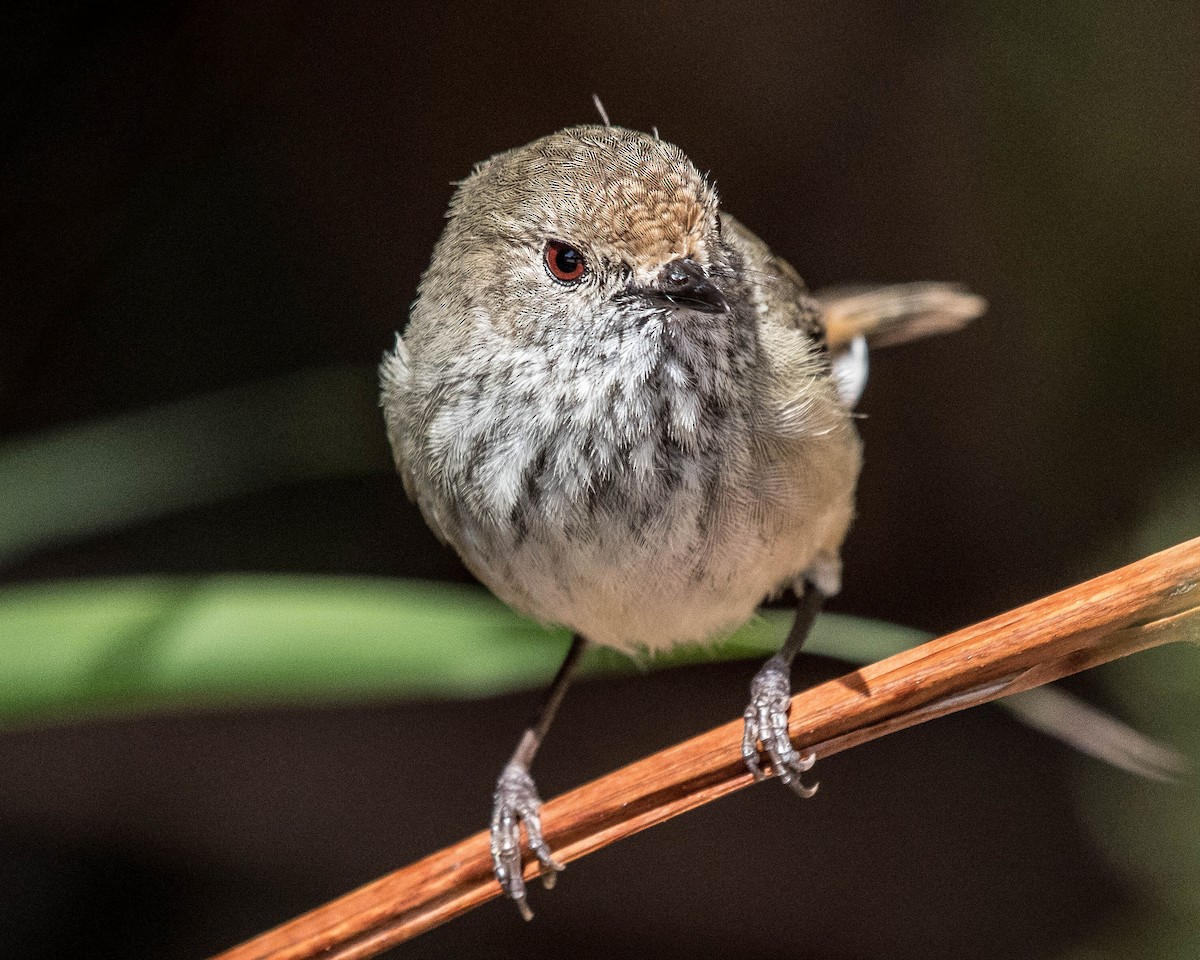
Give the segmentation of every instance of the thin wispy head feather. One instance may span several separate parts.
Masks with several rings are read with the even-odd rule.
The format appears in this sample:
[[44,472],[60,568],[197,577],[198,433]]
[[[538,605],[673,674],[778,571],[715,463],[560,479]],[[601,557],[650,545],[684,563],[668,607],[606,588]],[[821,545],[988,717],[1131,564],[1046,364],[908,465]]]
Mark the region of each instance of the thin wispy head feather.
[[607,127],[611,127],[611,123],[606,110],[598,94],[592,93],[592,99],[595,107],[603,123]]

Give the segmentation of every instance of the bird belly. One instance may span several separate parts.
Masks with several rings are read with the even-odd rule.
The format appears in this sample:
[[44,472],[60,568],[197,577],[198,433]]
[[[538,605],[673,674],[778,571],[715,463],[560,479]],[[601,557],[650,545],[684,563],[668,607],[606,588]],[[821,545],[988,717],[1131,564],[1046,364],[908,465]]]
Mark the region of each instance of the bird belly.
[[[673,484],[626,476],[593,485],[589,510],[570,512],[555,507],[553,491],[544,491],[545,501],[502,537],[475,535],[461,552],[475,573],[504,601],[543,622],[565,625],[594,642],[630,652],[663,650],[682,643],[700,642],[725,635],[750,618],[761,602],[821,563],[836,563],[837,550],[850,520],[853,471],[837,485],[810,465],[790,462],[759,464],[756,472],[735,469],[743,464],[727,450],[719,465],[682,460],[693,469],[675,469]],[[858,452],[841,440],[834,451]],[[583,502],[574,491],[568,495],[572,504]],[[705,466],[725,473],[705,474]]]
[[[690,553],[630,544],[620,551],[582,550],[566,553],[555,568],[528,566],[519,582],[494,586],[502,597],[515,585],[521,597],[512,601],[541,620],[564,624],[592,641],[629,652],[666,650],[678,644],[701,642],[727,634],[750,618],[762,599],[791,582],[807,564],[806,559],[816,549],[805,543],[773,543],[749,537],[740,543],[725,541],[722,553],[699,565]],[[727,562],[732,555],[744,558],[740,563]]]

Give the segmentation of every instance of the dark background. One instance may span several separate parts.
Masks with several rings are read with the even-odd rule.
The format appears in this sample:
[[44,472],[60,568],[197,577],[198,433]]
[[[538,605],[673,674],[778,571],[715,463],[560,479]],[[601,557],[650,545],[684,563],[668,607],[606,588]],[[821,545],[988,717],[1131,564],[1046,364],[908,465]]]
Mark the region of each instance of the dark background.
[[[861,424],[868,456],[838,610],[941,631],[981,618],[1196,533],[1200,449],[1197,305],[1200,301],[1200,18],[1191,4],[851,3],[554,5],[509,15],[475,4],[42,4],[8,15],[0,39],[0,152],[4,261],[0,307],[0,430],[10,439],[310,368],[345,364],[367,385],[352,429],[365,437],[367,468],[263,489],[25,553],[0,570],[6,583],[129,573],[273,570],[469,579],[402,497],[370,399],[370,369],[402,325],[455,180],[487,155],[594,116],[589,95],[599,93],[615,123],[660,132],[713,174],[725,204],[816,286],[859,280],[949,279],[965,282],[989,298],[989,315],[962,334],[875,356]],[[0,927],[15,956],[192,957],[211,952],[483,825],[491,784],[533,700],[523,697],[467,704],[183,714],[10,732],[0,738]],[[573,866],[528,929],[494,904],[411,945],[415,954],[726,955],[763,951],[810,957],[1053,956],[1137,907],[1140,890],[1091,851],[1071,804],[1067,753],[983,710],[825,763],[823,799],[801,807],[775,786],[750,791]],[[751,666],[727,665],[581,687],[539,765],[544,796],[739,712]],[[445,743],[462,743],[467,754],[447,764]]]

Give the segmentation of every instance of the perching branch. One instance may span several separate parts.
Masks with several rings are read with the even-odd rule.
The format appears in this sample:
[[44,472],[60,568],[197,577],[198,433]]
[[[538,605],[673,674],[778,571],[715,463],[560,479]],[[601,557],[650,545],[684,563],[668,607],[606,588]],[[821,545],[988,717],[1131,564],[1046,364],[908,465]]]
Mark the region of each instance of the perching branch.
[[[1097,578],[932,641],[796,695],[791,702],[789,733],[799,747],[827,756],[915,724],[1034,687],[1135,652],[1177,640],[1200,640],[1200,537]],[[212,960],[360,960],[410,939],[498,895],[485,830],[220,954]],[[541,813],[545,836],[559,861],[570,862],[625,837],[753,783],[741,757],[742,724],[739,719],[650,756],[546,802]],[[536,876],[536,861],[526,868],[527,880]]]

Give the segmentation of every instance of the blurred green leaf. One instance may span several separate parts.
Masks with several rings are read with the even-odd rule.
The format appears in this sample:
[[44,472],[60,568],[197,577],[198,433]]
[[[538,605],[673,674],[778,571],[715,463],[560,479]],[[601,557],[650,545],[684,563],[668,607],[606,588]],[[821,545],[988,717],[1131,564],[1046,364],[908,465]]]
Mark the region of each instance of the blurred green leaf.
[[[1139,909],[1115,919],[1091,941],[1064,955],[1067,960],[1150,957],[1160,960],[1193,960],[1200,952],[1200,783],[1194,771],[1167,789],[1148,789],[1139,781],[1101,776],[1088,767],[1077,767],[1080,817],[1092,836],[1095,848],[1134,884],[1140,898]],[[1177,642],[1098,669],[1095,676],[1110,700],[1134,725],[1171,744],[1188,757],[1200,757],[1200,699],[1196,695],[1200,654],[1195,647]],[[1103,565],[1114,565],[1126,556],[1150,554],[1200,533],[1200,462],[1193,459],[1163,472],[1161,482],[1142,491],[1141,517],[1100,552]],[[1200,644],[1200,636],[1185,626],[1180,639]]]
[[[1200,944],[1200,785],[1194,772],[1167,788],[1149,789],[1140,781],[1102,776],[1081,766],[1077,772],[1080,816],[1096,847],[1138,891],[1138,909],[1116,919],[1091,942],[1066,956],[1098,958],[1153,957],[1163,960],[1194,960]],[[1196,696],[1198,650],[1186,644],[1172,644],[1102,668],[1097,674],[1124,716],[1192,757],[1200,756],[1200,704]]]
[[[481,589],[406,581],[277,575],[225,575],[199,578],[158,577],[16,586],[0,592],[0,717],[9,722],[166,705],[385,697],[474,697],[540,685],[549,680],[567,646],[568,634],[526,621]],[[807,649],[865,663],[921,642],[925,635],[912,630],[832,614],[821,617]],[[646,661],[651,667],[765,654],[779,647],[791,617],[785,612],[767,612],[717,646],[688,648]],[[613,651],[596,650],[586,664],[591,671],[634,670],[635,663]]]
[[4,502],[0,514],[0,563],[44,546],[124,527],[134,522],[253,491],[309,478],[391,469],[378,405],[374,372],[366,368],[338,367],[317,369],[187,399],[153,409],[62,428],[0,446],[0,486]]

